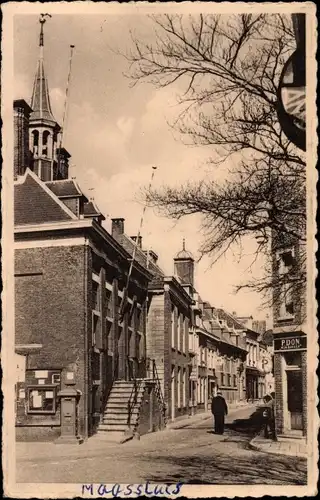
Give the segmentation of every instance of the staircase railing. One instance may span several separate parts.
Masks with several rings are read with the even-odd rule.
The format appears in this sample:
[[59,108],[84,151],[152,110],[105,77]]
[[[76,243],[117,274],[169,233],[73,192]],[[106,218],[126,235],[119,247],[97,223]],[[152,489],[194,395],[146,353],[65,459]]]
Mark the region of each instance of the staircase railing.
[[137,403],[138,397],[143,380],[141,379],[135,379],[134,377],[133,382],[133,388],[130,396],[128,402],[128,414],[127,423],[128,427],[131,427],[132,423],[131,421],[133,413],[134,407],[135,407]]
[[159,403],[163,419],[164,424],[166,427],[167,420],[167,416],[166,414],[167,410],[164,398],[162,391],[161,384],[157,369],[156,362],[154,359],[150,359],[152,379],[155,384],[155,393]]
[[106,407],[107,403],[109,397],[115,381],[117,380],[118,376],[118,371],[119,357],[115,355],[114,362],[114,366],[113,370],[111,374],[111,380],[108,386],[104,392],[102,402],[102,406],[101,419],[103,419],[103,413]]
[[164,425],[166,427],[167,419],[167,410],[161,386],[160,378],[157,370],[156,361],[150,358],[146,358],[143,363],[137,363],[137,373],[133,373],[133,364],[127,358],[129,380],[133,381],[133,388],[128,401],[128,414],[127,425],[131,427],[133,411],[137,403],[137,399],[143,382],[145,378],[151,380],[154,384],[156,398],[157,398],[160,408]]

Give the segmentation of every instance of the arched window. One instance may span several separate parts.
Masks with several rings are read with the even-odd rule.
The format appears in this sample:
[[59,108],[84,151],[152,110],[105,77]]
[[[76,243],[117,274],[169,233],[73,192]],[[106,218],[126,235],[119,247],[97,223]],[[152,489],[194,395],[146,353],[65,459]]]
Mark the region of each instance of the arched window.
[[50,135],[50,132],[48,131],[44,131],[42,137],[42,155],[47,156],[48,156],[48,139]]
[[38,154],[39,138],[39,131],[37,130],[33,130],[32,133],[33,139],[32,148],[33,154]]

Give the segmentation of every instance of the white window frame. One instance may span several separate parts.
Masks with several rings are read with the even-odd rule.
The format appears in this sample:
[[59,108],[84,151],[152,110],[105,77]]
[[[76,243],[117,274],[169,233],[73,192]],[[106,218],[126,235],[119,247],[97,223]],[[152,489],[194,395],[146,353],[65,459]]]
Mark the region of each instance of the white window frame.
[[177,382],[178,386],[177,397],[177,407],[180,408],[181,408],[181,374],[182,370],[179,366],[177,372]]
[[182,341],[182,352],[186,353],[186,325],[185,316],[182,314],[181,322],[182,328],[181,327]]
[[288,247],[277,251],[278,271],[279,275],[283,276],[289,274],[291,274],[290,273],[292,269],[292,265],[290,266],[286,266],[284,262],[284,255],[288,253],[291,253],[292,259],[294,259],[295,255],[293,247]]
[[180,313],[181,312],[177,311],[177,347],[178,351],[181,351],[181,320]]
[[175,348],[175,322],[176,316],[175,311],[175,307],[173,307],[171,313],[171,346],[174,350]]
[[[282,291],[281,289],[280,296],[279,311],[279,315],[278,319],[281,320],[285,320],[294,318],[294,307],[293,293],[292,286],[293,286],[291,282],[286,282],[281,285]],[[287,311],[287,307],[289,304],[293,304],[293,313],[291,313]],[[286,299],[288,299],[288,293],[290,298],[290,302]],[[283,293],[283,288],[285,289]]]

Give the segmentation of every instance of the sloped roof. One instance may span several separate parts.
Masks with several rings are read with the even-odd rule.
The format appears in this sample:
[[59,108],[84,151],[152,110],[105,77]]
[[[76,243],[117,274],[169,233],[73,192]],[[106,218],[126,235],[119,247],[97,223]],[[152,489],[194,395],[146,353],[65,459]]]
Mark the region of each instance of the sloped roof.
[[44,119],[56,124],[56,122],[53,116],[50,100],[47,80],[45,74],[43,60],[39,59],[34,82],[31,103],[31,107],[33,111],[31,113],[30,120],[40,120]]
[[227,326],[231,328],[239,329],[242,330],[247,328],[229,313],[224,310],[220,308],[215,308],[216,313],[219,318],[220,319],[226,321]]
[[59,180],[46,182],[46,184],[53,193],[60,198],[67,197],[79,197],[84,196],[82,192],[76,182],[72,179],[62,179],[64,180]]
[[59,199],[34,173],[27,169],[24,176],[14,183],[14,225],[37,224],[52,222],[65,221],[77,218]]
[[185,245],[185,239],[183,239],[183,246],[182,250],[178,252],[174,258],[174,260],[194,260],[192,253],[186,250]]
[[[164,276],[164,273],[161,268],[150,259],[147,258],[147,256],[142,249],[137,246],[136,248],[135,259],[139,264],[146,268],[153,274],[157,276]],[[116,237],[117,240],[128,253],[132,256],[134,251],[134,247],[136,246],[135,242],[129,237],[125,234],[118,234]]]
[[102,214],[93,200],[89,200],[91,201],[85,203],[84,206],[84,217],[98,217],[103,220],[105,220],[105,218],[103,214]]

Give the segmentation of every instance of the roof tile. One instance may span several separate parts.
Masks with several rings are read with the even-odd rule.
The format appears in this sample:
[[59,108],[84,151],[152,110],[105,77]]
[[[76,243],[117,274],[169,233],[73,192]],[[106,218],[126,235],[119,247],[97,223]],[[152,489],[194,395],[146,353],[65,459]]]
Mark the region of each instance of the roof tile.
[[53,222],[71,220],[71,218],[68,214],[59,204],[59,200],[55,201],[53,194],[52,198],[41,185],[41,181],[37,182],[30,174],[27,174],[23,182],[14,184],[14,221],[15,225],[34,224],[39,224],[47,222]]

